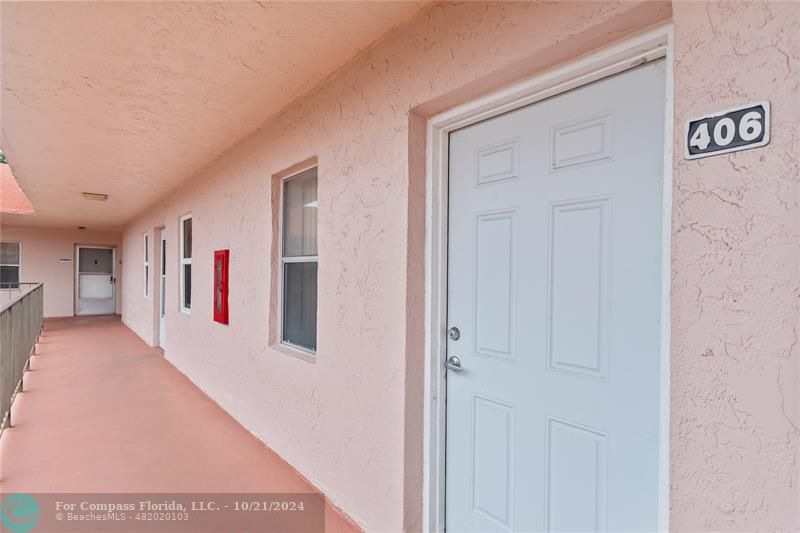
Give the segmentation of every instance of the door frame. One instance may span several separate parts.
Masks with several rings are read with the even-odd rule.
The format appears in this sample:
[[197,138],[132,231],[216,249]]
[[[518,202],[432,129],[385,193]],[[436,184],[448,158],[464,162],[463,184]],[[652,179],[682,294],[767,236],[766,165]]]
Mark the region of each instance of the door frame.
[[666,58],[666,77],[663,172],[661,317],[659,381],[659,423],[658,526],[660,531],[669,530],[669,389],[671,217],[673,173],[673,29],[671,22],[649,29],[573,61],[437,115],[428,120],[426,138],[425,331],[425,354],[423,462],[423,531],[428,532],[445,530],[446,388],[444,363],[446,354],[447,307],[448,175],[449,133],[487,119],[528,105],[658,59]]
[[109,316],[104,314],[80,315],[78,312],[78,303],[80,291],[80,251],[82,248],[93,249],[110,249],[112,252],[112,273],[111,275],[114,280],[112,284],[112,311],[109,315],[115,315],[117,310],[117,289],[116,246],[112,245],[78,244],[76,242],[75,247],[74,274],[73,280],[74,282],[73,312],[74,316]]

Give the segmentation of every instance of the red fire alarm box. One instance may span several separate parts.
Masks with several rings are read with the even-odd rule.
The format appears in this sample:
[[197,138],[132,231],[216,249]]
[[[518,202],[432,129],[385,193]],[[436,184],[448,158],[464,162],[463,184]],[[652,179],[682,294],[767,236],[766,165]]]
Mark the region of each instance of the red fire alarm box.
[[224,324],[228,324],[229,320],[228,305],[228,282],[229,260],[229,250],[219,250],[214,252],[214,321]]

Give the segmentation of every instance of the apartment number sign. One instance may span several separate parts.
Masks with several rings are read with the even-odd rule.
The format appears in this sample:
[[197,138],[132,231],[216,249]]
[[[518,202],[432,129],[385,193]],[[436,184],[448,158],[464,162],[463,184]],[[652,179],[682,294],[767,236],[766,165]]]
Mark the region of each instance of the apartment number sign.
[[751,104],[708,115],[700,118],[689,120],[686,125],[686,144],[685,155],[686,159],[694,159],[764,146],[769,143],[770,109],[769,102],[750,103]]

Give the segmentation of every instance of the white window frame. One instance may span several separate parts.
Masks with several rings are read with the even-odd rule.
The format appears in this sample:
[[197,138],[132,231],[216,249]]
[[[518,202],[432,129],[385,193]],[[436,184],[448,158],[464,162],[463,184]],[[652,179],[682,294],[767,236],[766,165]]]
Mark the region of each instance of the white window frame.
[[[185,270],[184,265],[192,265],[192,257],[188,258],[184,257],[184,223],[185,221],[193,218],[191,212],[180,217],[179,222],[179,229],[180,241],[179,246],[180,271],[179,275],[180,295],[180,299],[179,304],[181,313],[188,315],[191,315],[191,309],[184,306],[185,298]],[[192,234],[194,230],[194,225],[192,221]]]
[[[316,262],[318,266],[318,255],[285,257],[284,250],[285,184],[311,169],[317,168],[317,186],[319,182],[318,164],[316,163],[298,170],[280,180],[281,186],[279,196],[280,205],[278,226],[280,245],[278,312],[278,338],[281,345],[300,352],[304,356],[310,357],[312,361],[316,359],[316,350],[318,343],[313,350],[293,343],[284,339],[284,312],[285,264],[290,263]],[[318,334],[318,320],[315,324]],[[317,298],[319,295],[319,287],[317,287]],[[317,282],[320,274],[317,270]],[[319,198],[319,188],[316,196]],[[320,225],[317,220],[317,230]]]
[[22,284],[22,241],[2,241],[2,243],[7,244],[17,244],[18,248],[18,264],[5,263],[1,263],[0,266],[16,266],[18,270],[18,288],[10,288],[0,287],[1,290],[19,290],[19,285]]
[[149,235],[146,231],[143,235],[143,294],[145,298],[149,297],[150,266],[149,239]]

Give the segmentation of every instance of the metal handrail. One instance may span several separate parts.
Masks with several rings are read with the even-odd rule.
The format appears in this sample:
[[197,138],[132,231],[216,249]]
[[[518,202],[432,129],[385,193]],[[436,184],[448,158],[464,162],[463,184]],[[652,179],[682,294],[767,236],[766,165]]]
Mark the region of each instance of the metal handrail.
[[30,357],[33,353],[43,327],[43,283],[19,283],[27,288],[19,295],[0,306],[0,411],[2,418],[0,425],[0,436],[5,427],[10,426],[11,406],[18,391],[22,389],[24,372],[29,368]]

